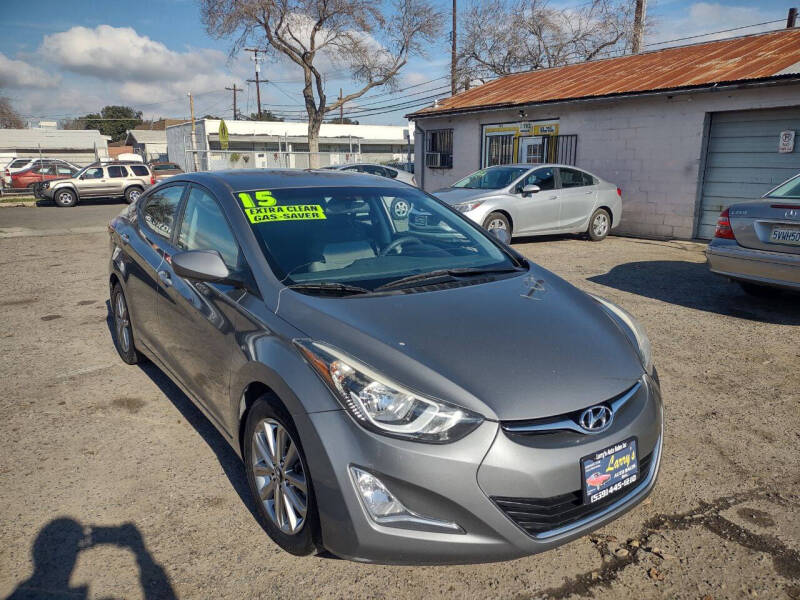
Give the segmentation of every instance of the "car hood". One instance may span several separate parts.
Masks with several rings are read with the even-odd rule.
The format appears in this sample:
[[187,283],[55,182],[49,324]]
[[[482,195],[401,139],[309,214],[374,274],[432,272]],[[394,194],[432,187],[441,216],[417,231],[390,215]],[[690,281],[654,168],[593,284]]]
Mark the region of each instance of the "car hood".
[[485,190],[462,188],[454,188],[451,187],[438,190],[432,193],[435,197],[449,204],[456,204],[476,199],[494,196],[502,193],[502,190]]
[[490,419],[510,420],[538,418],[574,411],[608,399],[630,388],[644,373],[637,353],[628,337],[593,299],[543,268],[535,267],[527,274],[489,282],[431,291],[376,296],[335,298],[311,296],[285,289],[277,313],[312,339],[339,348],[389,378],[417,392],[475,410]]

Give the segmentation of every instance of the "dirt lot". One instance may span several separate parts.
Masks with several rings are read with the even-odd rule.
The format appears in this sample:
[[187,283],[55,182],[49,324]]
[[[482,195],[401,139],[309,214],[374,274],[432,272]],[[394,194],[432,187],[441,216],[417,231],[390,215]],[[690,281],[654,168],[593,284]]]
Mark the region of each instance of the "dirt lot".
[[16,597],[411,598],[800,598],[800,298],[787,296],[768,300],[751,300],[734,285],[708,274],[700,244],[611,238],[600,244],[565,238],[514,244],[518,250],[585,290],[599,293],[626,307],[646,325],[653,345],[667,407],[665,453],[659,483],[649,500],[603,530],[546,554],[500,564],[420,568],[359,565],[329,558],[295,558],[278,550],[255,522],[237,456],[181,392],[154,367],[126,367],[114,352],[107,323],[106,222],[122,205],[74,208],[0,208],[0,379],[3,385],[0,428],[0,597],[16,592]]

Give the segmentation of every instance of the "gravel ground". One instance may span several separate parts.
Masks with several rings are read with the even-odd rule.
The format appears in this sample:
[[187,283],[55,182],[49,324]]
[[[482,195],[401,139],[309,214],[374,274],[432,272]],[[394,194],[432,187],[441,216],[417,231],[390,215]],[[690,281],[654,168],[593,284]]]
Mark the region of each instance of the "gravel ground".
[[800,598],[800,368],[800,304],[796,295],[757,300],[744,295],[737,286],[707,273],[701,244],[612,238],[597,244],[567,237],[515,243],[516,249],[583,289],[601,294],[629,309],[643,322],[651,337],[666,404],[665,453],[657,489],[645,503],[602,530],[545,554],[499,564],[420,568],[361,565],[324,557],[295,558],[278,550],[253,519],[244,477],[235,454],[187,398],[155,367],[126,367],[114,352],[107,323],[107,220],[123,206],[111,204],[75,208],[0,208],[0,377],[3,383],[0,429],[0,597],[199,598],[291,597],[302,598],[741,598]]

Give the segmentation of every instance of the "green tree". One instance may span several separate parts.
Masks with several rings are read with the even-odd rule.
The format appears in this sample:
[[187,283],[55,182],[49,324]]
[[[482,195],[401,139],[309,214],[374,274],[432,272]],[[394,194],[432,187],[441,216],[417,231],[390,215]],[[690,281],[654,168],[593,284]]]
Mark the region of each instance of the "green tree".
[[249,119],[249,120],[254,121],[264,121],[283,122],[284,118],[279,117],[275,115],[269,110],[262,110],[260,119],[257,113],[251,113]]
[[80,128],[90,130],[98,130],[101,134],[111,136],[112,141],[119,141],[124,139],[127,130],[134,128],[142,123],[142,112],[127,106],[121,106],[112,105],[104,107],[99,113],[91,113],[77,119]]

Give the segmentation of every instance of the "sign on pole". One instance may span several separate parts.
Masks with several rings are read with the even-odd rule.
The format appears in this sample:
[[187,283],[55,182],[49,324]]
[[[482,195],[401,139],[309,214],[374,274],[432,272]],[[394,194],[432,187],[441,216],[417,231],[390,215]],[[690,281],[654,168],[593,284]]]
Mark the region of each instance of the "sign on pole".
[[778,152],[781,153],[791,153],[794,151],[795,139],[795,130],[787,130],[780,133]]

